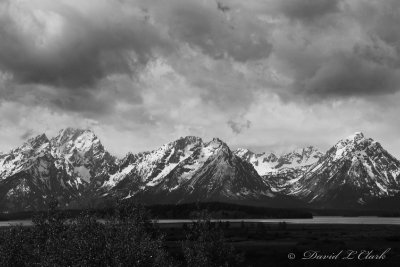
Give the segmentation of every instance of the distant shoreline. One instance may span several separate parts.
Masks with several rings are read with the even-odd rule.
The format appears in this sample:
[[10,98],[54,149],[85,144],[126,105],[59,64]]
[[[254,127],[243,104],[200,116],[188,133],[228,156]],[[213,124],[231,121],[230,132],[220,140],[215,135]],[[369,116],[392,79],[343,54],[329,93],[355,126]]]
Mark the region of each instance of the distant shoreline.
[[[276,208],[241,205],[233,203],[215,202],[203,202],[199,203],[171,204],[150,205],[145,206],[152,218],[160,220],[189,220],[197,217],[198,213],[206,209],[213,220],[241,220],[290,219],[310,219],[314,217],[325,217],[329,216],[340,217],[361,217],[369,216],[387,218],[400,218],[400,213],[395,211],[359,210],[300,209],[280,208]],[[111,206],[106,208],[90,209],[59,210],[65,218],[74,218],[78,217],[83,213],[94,215],[98,218],[107,218],[111,216],[115,213],[115,207]],[[21,212],[0,213],[0,221],[12,221],[32,219],[36,214],[46,214],[46,211],[19,211]]]
[[[278,225],[282,224],[293,225],[316,225],[314,226],[323,225],[333,225],[337,226],[356,225],[385,225],[400,226],[400,218],[388,218],[373,216],[364,217],[362,216],[354,217],[332,216],[317,216],[312,218],[294,219],[283,218],[257,219],[210,219],[210,223],[229,223],[231,227],[236,228],[245,225],[250,226],[259,224],[270,225]],[[161,219],[152,221],[157,224],[162,228],[166,228],[170,227],[175,228],[180,228],[184,225],[193,223],[197,221],[197,219]],[[33,222],[30,218],[25,220],[20,220],[0,221],[0,228],[4,227],[21,226],[33,226]],[[99,222],[105,223],[106,219],[98,219]]]

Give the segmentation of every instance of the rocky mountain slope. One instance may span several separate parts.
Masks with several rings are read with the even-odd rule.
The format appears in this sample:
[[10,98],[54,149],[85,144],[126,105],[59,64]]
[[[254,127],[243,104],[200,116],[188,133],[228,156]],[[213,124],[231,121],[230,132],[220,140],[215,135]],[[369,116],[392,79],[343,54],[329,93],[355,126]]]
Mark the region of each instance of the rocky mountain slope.
[[297,180],[291,187],[286,189],[285,194],[293,195],[319,207],[336,208],[348,208],[361,206],[375,199],[397,196],[400,191],[400,162],[389,153],[377,142],[370,138],[366,138],[362,133],[357,133],[340,141],[335,145],[317,162],[313,165],[302,175]]
[[288,153],[278,156],[273,153],[266,153],[256,154],[246,149],[237,149],[235,152],[236,155],[252,164],[260,176],[262,176],[266,185],[267,183],[273,192],[280,192],[288,187],[295,182],[297,178],[305,172],[310,166],[318,161],[323,155],[317,148],[311,146],[304,148],[300,148]]
[[80,198],[89,186],[95,187],[100,185],[116,167],[115,160],[104,148],[97,137],[91,131],[68,128],[59,132],[57,136],[49,140],[45,134],[30,139],[21,146],[7,153],[0,155],[0,209],[7,210],[40,209],[46,206],[46,199],[51,198],[57,198],[62,204],[67,205],[75,200]]
[[302,169],[311,165],[320,159],[324,155],[318,149],[311,146],[308,147],[294,150],[295,151],[278,156],[273,153],[265,153],[257,154],[247,149],[238,148],[235,152],[236,155],[252,164],[258,173],[259,175],[263,176],[272,174],[277,173],[285,172],[290,169]]
[[217,200],[226,201],[238,201],[270,199],[275,197],[251,165],[233,154],[227,145],[218,138],[206,143],[196,137],[185,137],[165,145],[153,151],[134,154],[130,153],[125,158],[118,160],[111,156],[104,148],[97,136],[92,131],[68,128],[59,132],[56,137],[49,139],[43,134],[29,140],[20,147],[0,156],[0,188],[1,210],[43,209],[48,198],[56,198],[67,207],[75,206],[83,203],[89,199],[97,199],[97,201],[110,196],[120,198],[140,197],[148,203],[162,203]]
[[153,151],[134,155],[130,154],[121,161],[121,169],[111,177],[103,186],[112,194],[116,194],[125,197],[137,196],[147,203],[156,203],[161,199],[166,203],[171,203],[201,201],[251,201],[259,199],[266,199],[275,197],[271,191],[254,169],[252,165],[242,160],[233,153],[225,143],[216,138],[209,142],[203,142],[199,137],[184,137]]
[[117,159],[107,152],[96,135],[89,130],[67,128],[60,131],[56,137],[50,139],[43,134],[28,140],[21,146],[6,153],[0,154],[0,210],[9,211],[43,209],[50,198],[57,198],[64,207],[75,208],[84,206],[89,201],[103,202],[116,199],[134,198],[145,203],[176,203],[202,201],[219,201],[275,207],[295,207],[311,205],[318,208],[351,208],[365,207],[370,202],[400,196],[400,162],[392,156],[377,142],[358,133],[340,141],[324,155],[312,146],[279,156],[272,154],[257,154],[245,149],[239,149],[234,152],[222,141],[216,138],[207,143],[197,137],[187,136],[162,146],[156,150],[135,154],[130,153],[122,159]]

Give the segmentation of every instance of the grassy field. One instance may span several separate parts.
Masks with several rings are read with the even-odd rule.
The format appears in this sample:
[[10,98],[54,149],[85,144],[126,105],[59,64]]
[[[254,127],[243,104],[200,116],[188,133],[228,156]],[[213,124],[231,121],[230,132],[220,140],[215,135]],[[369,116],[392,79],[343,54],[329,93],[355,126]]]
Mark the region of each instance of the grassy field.
[[[233,245],[238,252],[243,254],[245,259],[244,266],[400,266],[400,226],[368,225],[310,225],[288,224],[234,223],[230,223],[228,227],[224,227],[224,234],[228,242]],[[301,260],[305,251],[314,250],[326,254],[338,253],[343,249],[341,256],[345,257],[348,249],[359,252],[373,250],[375,254],[380,254],[390,247],[390,251],[386,255],[386,259],[378,260],[357,259],[354,253],[355,259],[351,260],[340,259],[336,260]],[[165,234],[167,249],[171,254],[179,254],[179,249],[184,235],[182,229],[185,225],[163,225],[161,230]],[[291,260],[287,258],[289,253],[294,253],[296,258]],[[365,258],[366,254],[362,254],[360,258]]]

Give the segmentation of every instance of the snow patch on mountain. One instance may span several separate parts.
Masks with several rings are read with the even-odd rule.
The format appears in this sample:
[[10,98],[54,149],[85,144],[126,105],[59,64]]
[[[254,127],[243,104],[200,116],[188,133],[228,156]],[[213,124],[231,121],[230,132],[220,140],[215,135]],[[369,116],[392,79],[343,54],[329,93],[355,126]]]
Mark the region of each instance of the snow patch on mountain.
[[347,205],[357,204],[364,205],[372,199],[394,196],[400,194],[400,162],[382,148],[380,144],[359,132],[341,140],[324,154],[314,147],[305,147],[280,155],[272,153],[254,153],[247,149],[237,149],[234,153],[222,140],[215,138],[208,142],[203,142],[199,137],[187,136],[166,144],[155,150],[136,154],[129,153],[124,159],[117,160],[106,151],[97,136],[89,130],[66,128],[50,139],[44,134],[34,137],[7,153],[0,154],[0,183],[3,200],[0,204],[0,208],[11,207],[17,203],[25,203],[22,208],[29,208],[54,195],[68,203],[81,197],[106,196],[114,196],[122,198],[130,198],[140,194],[149,201],[162,201],[167,200],[175,203],[187,201],[218,200],[238,201],[247,200],[268,200],[282,196],[296,197],[312,204],[335,206],[338,201]]
[[306,168],[317,162],[323,154],[316,148],[310,146],[305,148],[300,148],[288,153],[277,156],[273,153],[264,153],[258,154],[254,153],[247,149],[237,149],[235,152],[236,155],[252,164],[260,176],[265,176],[282,175],[286,173]]
[[[370,138],[366,138],[363,133],[358,132],[337,142],[317,163],[311,166],[293,186],[286,193],[297,196],[306,200],[311,203],[319,202],[330,203],[336,203],[347,200],[350,201],[347,205],[351,205],[350,199],[355,198],[353,203],[364,204],[374,197],[378,198],[383,197],[393,196],[400,192],[400,179],[399,175],[400,169],[400,162],[390,154],[377,142]],[[347,192],[353,189],[353,193]]]
[[135,165],[130,165],[125,168],[121,170],[110,176],[108,180],[104,183],[103,187],[107,188],[111,188],[115,186],[123,179],[128,175],[135,169]]

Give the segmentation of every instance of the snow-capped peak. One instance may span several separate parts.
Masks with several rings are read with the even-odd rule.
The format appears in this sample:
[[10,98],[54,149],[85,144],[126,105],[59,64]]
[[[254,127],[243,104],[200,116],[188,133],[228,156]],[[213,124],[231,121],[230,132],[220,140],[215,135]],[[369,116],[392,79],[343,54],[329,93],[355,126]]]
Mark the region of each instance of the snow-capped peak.
[[52,140],[56,141],[59,145],[63,144],[72,140],[75,140],[79,138],[82,139],[82,138],[90,140],[94,140],[96,139],[98,140],[97,136],[90,130],[86,129],[67,128],[62,130],[61,130],[58,135]]
[[339,141],[330,151],[331,151],[335,152],[329,154],[333,155],[333,160],[339,160],[344,157],[349,156],[347,155],[351,156],[354,151],[357,150],[364,150],[365,148],[364,143],[368,146],[372,144],[375,145],[377,144],[373,139],[369,138],[365,138],[364,134],[360,132],[357,132]]
[[205,149],[206,151],[210,151],[210,153],[214,153],[218,151],[219,153],[226,154],[231,154],[231,151],[227,144],[220,139],[218,138],[213,138],[211,141],[205,144]]
[[84,154],[91,150],[95,154],[104,152],[104,149],[100,141],[96,135],[90,130],[77,129],[71,128],[67,128],[60,131],[58,135],[51,140],[52,145],[54,149],[53,153],[62,154],[69,154],[78,152]]
[[45,143],[49,142],[49,140],[45,134],[44,133],[30,139],[24,144],[27,144],[31,146],[33,148],[37,148],[41,146]]
[[194,136],[185,136],[187,137],[182,137],[172,143],[177,143],[181,141],[183,141],[189,143],[193,143],[202,142],[202,139],[198,137]]
[[399,193],[400,162],[392,156],[377,142],[370,138],[366,138],[360,131],[350,136],[341,140],[329,150],[323,158],[315,164],[311,166],[303,176],[299,178],[297,182],[290,191],[295,195],[305,199],[311,203],[324,202],[324,205],[347,205],[364,204],[370,199],[376,197],[386,197],[395,195]]
[[24,155],[24,157],[29,157],[33,155],[38,154],[45,150],[49,147],[49,140],[45,134],[40,134],[39,136],[33,137],[29,139],[19,147],[16,148],[10,151],[9,154],[17,154],[22,152]]
[[346,138],[345,139],[345,140],[357,142],[365,138],[364,134],[361,132],[355,132],[355,133],[351,135]]
[[224,143],[221,139],[214,137],[209,143],[209,144],[222,145],[226,145],[226,143]]

